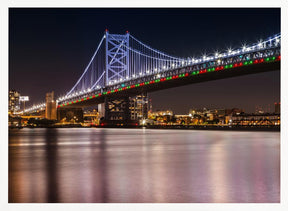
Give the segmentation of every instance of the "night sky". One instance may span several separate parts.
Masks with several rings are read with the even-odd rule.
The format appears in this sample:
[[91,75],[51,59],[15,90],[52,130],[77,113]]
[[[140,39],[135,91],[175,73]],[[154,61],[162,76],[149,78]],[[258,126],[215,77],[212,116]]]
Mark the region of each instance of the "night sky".
[[[200,56],[218,51],[226,50],[230,47],[235,48],[241,47],[245,43],[256,42],[261,39],[265,39],[280,32],[280,9],[166,9],[57,9],[38,9],[9,9],[9,89],[15,89],[22,94],[30,96],[30,104],[44,101],[46,92],[54,90],[56,97],[62,95],[69,91],[81,75],[98,45],[106,27],[111,33],[124,34],[127,29],[133,36],[154,48],[175,56],[182,57]],[[154,92],[148,95],[152,98],[153,110],[162,109],[172,109],[175,113],[182,114],[188,113],[190,108],[241,108],[248,112],[255,112],[255,105],[261,106],[267,110],[270,103],[270,111],[274,112],[274,102],[280,102],[280,70],[264,73],[244,76],[196,84]]]

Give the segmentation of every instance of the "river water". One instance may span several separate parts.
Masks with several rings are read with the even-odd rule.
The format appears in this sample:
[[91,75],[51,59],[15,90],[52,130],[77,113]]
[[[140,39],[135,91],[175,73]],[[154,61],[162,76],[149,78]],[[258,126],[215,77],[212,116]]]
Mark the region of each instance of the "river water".
[[26,128],[19,130],[9,130],[9,203],[57,202],[62,203],[89,203],[118,202],[132,203],[136,202],[145,203],[204,203],[280,203],[280,132],[214,131],[188,130],[118,129],[80,128],[69,128],[47,129],[43,128],[31,129]]

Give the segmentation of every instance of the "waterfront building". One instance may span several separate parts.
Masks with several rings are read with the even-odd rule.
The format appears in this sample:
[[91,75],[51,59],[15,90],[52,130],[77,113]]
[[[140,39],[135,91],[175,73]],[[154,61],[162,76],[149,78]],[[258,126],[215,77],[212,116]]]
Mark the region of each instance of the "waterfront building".
[[84,125],[90,126],[91,125],[99,125],[100,123],[99,112],[95,109],[91,110],[84,110],[83,113],[83,117]]
[[10,90],[9,93],[9,105],[8,110],[10,114],[12,114],[20,109],[20,94],[19,92],[14,90]]
[[149,117],[147,118],[154,120],[155,122],[155,124],[161,124],[159,125],[166,124],[173,124],[175,122],[175,118],[172,110],[165,110],[163,111],[158,111],[149,113]]
[[81,108],[59,108],[57,111],[58,122],[59,121],[61,123],[80,123],[84,122],[83,109]]
[[54,99],[54,93],[53,91],[49,93],[46,93],[46,105],[45,118],[49,119],[50,120],[55,120],[57,119],[57,115],[56,102]]
[[148,111],[149,107],[148,102],[149,102],[148,98],[148,94],[147,93],[143,93],[143,94],[135,96],[136,97],[130,97],[130,104],[129,108],[130,110],[131,120],[140,120],[147,119],[148,117]]
[[255,125],[257,126],[280,125],[280,114],[272,113],[266,113],[262,114],[247,114],[233,115],[231,121],[231,125],[240,126],[251,126]]
[[180,125],[180,124],[183,125],[187,125],[191,124],[192,120],[191,116],[189,115],[174,115],[175,119],[175,124]]

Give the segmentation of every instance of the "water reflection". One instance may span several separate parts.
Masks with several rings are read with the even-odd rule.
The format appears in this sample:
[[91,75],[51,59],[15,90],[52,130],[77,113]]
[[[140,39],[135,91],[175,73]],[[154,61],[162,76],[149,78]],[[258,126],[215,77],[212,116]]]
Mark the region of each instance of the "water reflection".
[[23,202],[27,203],[42,202],[80,203],[92,202],[96,203],[117,202],[148,202],[152,203],[173,202],[219,203],[232,202],[280,202],[280,134],[272,132],[252,132],[163,130],[74,128],[76,129],[23,129],[9,134],[9,202]]

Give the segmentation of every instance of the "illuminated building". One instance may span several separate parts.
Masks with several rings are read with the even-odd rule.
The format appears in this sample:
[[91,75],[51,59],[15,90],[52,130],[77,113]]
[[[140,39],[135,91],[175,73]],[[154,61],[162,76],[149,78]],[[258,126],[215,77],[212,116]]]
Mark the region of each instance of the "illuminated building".
[[52,120],[56,120],[57,119],[56,106],[56,101],[54,99],[54,93],[53,91],[50,93],[46,93],[46,105],[45,118]]
[[145,94],[138,95],[134,97],[131,97],[130,100],[130,108],[129,106],[131,118],[132,120],[136,120],[147,119],[148,117],[148,107],[149,109],[148,102],[148,97],[147,93]]
[[8,109],[10,113],[14,113],[14,112],[19,110],[20,108],[20,103],[19,99],[20,97],[20,93],[14,90],[10,90],[9,93],[9,109]]
[[233,115],[231,120],[231,124],[233,125],[242,126],[252,126],[250,125],[265,126],[280,125],[280,116],[279,114],[275,114],[266,113],[262,114],[247,114]]
[[57,110],[58,116],[57,114],[58,120],[59,122],[64,123],[77,123],[84,122],[83,111],[83,109],[81,108],[60,108]]
[[149,119],[152,119],[156,121],[155,123],[158,124],[172,124],[173,121],[174,123],[174,118],[173,111],[171,110],[164,110],[166,111],[161,111],[151,112],[149,115]]
[[86,123],[86,126],[97,125],[101,124],[100,123],[99,120],[100,120],[99,116],[99,112],[95,109],[91,110],[87,110],[83,111],[83,120],[85,125]]

